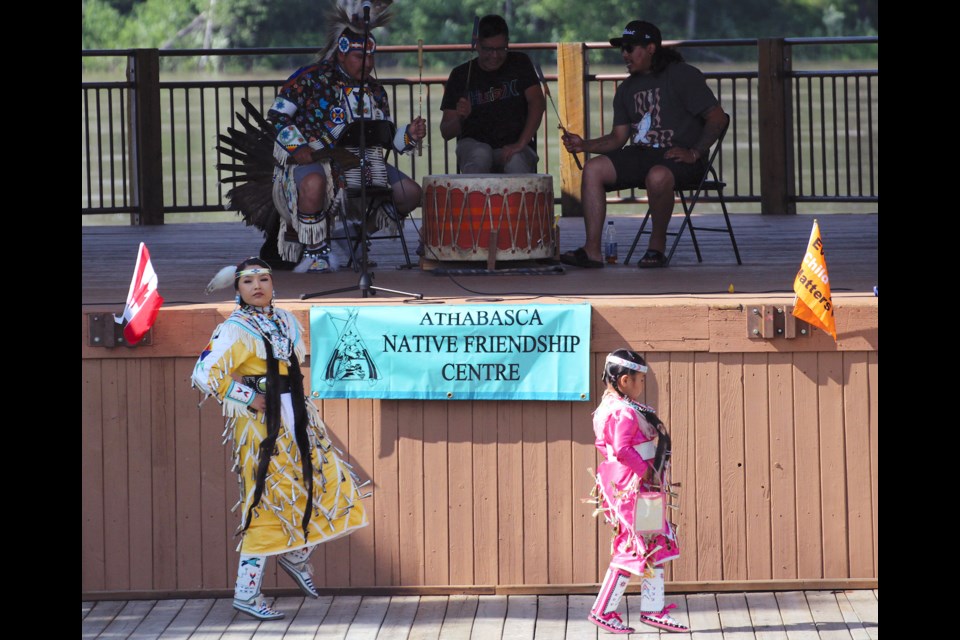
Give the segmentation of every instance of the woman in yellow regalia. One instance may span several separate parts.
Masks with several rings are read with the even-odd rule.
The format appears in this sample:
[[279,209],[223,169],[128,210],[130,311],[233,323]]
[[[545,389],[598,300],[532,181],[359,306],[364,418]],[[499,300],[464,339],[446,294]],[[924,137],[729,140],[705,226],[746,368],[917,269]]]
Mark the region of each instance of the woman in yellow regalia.
[[273,556],[307,596],[317,597],[308,556],[316,545],[347,534],[367,524],[356,475],[327,437],[326,428],[312,403],[305,399],[300,362],[306,356],[301,327],[291,313],[273,307],[273,281],[269,265],[255,257],[220,272],[207,290],[233,282],[239,307],[217,328],[194,368],[192,381],[207,397],[214,396],[222,406],[239,481],[242,511],[240,557],[233,607],[262,621],[284,617],[264,601],[260,587],[268,556]]

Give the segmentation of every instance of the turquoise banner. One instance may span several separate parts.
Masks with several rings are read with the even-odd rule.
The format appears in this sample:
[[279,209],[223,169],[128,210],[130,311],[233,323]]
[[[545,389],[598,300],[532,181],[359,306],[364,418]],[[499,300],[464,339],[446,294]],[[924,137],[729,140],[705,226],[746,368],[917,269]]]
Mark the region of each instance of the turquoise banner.
[[312,307],[310,312],[311,392],[314,398],[589,401],[590,306],[586,304],[570,305],[524,305],[426,305],[339,307]]

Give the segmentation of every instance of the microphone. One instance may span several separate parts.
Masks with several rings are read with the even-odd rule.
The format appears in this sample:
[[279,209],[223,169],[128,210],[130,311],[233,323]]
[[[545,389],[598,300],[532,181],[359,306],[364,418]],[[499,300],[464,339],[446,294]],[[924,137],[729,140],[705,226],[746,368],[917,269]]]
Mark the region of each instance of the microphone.
[[371,0],[364,0],[362,3],[363,17],[364,23],[369,23],[370,19],[370,15],[372,3]]

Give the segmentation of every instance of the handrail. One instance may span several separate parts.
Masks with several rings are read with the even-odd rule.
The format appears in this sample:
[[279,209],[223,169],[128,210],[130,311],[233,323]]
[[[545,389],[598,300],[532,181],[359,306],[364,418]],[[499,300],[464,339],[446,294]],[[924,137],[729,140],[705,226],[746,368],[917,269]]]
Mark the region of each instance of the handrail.
[[[876,36],[865,37],[697,40],[672,40],[664,43],[679,47],[709,49],[756,47],[758,67],[738,70],[706,70],[705,77],[733,121],[717,162],[724,180],[730,185],[728,200],[772,212],[792,212],[798,203],[878,203],[878,68],[852,64],[846,69],[792,70],[789,52],[808,46],[879,44]],[[129,79],[118,81],[82,81],[83,109],[82,214],[129,212],[138,223],[162,222],[164,213],[223,210],[215,143],[216,135],[233,122],[238,96],[247,95],[265,109],[285,75],[279,71],[275,79],[163,79],[156,61],[156,76],[143,76],[148,66],[134,61],[206,56],[229,57],[314,55],[316,46],[248,49],[82,50],[82,58],[126,58]],[[608,128],[614,88],[628,75],[589,69],[590,52],[613,49],[607,41],[578,43],[513,43],[511,49],[533,52],[576,51],[584,59],[575,78],[550,70],[545,75],[560,109],[579,92],[580,121],[565,119],[569,127],[595,137]],[[403,158],[403,170],[413,176],[454,171],[454,145],[439,136],[439,100],[447,77],[434,72],[423,76],[423,114],[429,124],[428,143],[423,158]],[[538,133],[539,170],[559,174],[557,201],[567,206],[579,193],[578,171],[565,168],[567,158],[557,140],[555,116],[549,109]],[[419,76],[390,77],[390,66],[382,63],[378,81],[388,89],[396,120],[411,118],[419,107]],[[425,54],[469,53],[468,44],[424,44]],[[418,51],[417,45],[383,44],[377,50],[386,58]],[[636,202],[636,193],[609,194],[610,203]],[[141,119],[155,107],[157,122],[145,123]],[[130,110],[135,97],[140,110]]]

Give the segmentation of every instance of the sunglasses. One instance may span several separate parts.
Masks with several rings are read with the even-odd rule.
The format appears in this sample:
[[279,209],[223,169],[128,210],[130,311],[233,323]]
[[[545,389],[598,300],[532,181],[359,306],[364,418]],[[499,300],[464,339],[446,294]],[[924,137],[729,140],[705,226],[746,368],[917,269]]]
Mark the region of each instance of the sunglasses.
[[632,44],[622,44],[620,48],[621,52],[624,52],[628,54],[631,54],[638,45]]

